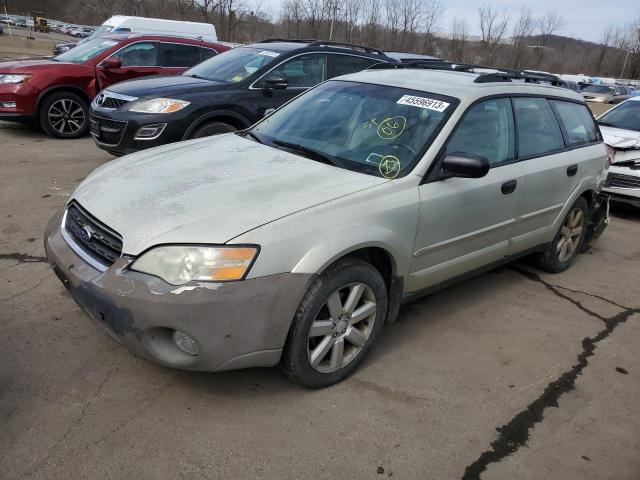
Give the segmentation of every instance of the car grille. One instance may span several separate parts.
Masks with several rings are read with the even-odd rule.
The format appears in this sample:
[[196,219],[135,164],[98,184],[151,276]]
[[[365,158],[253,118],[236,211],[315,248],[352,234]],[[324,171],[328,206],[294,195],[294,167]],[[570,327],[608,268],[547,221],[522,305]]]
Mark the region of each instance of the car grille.
[[628,175],[613,173],[609,173],[606,182],[605,187],[624,188],[640,188],[640,177],[636,176]]
[[116,109],[130,102],[127,100],[116,98],[105,96],[100,106],[107,109]]
[[64,229],[78,247],[91,258],[103,265],[107,267],[112,265],[122,254],[122,240],[120,236],[94,218],[76,203],[71,203],[67,209]]
[[100,143],[108,145],[118,145],[121,140],[128,122],[117,121],[105,119],[99,117],[91,116],[91,133],[96,139]]

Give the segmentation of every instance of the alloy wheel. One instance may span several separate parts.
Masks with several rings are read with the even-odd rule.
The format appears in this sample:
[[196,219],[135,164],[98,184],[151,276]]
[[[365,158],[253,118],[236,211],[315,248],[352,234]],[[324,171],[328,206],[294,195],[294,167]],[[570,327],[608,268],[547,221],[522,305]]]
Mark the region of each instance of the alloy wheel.
[[330,373],[342,368],[352,362],[362,350],[371,334],[376,320],[377,303],[372,289],[364,283],[353,283],[340,288],[331,294],[316,316],[310,328],[307,341],[307,358],[312,368],[321,373]]
[[582,234],[584,226],[584,210],[577,208],[571,211],[567,216],[563,225],[561,228],[560,235],[557,245],[557,250],[558,260],[561,262],[565,262],[570,259],[576,250]]
[[85,122],[85,113],[81,105],[75,101],[70,99],[60,99],[51,104],[47,114],[49,122],[52,128],[63,135],[73,135],[82,129]]

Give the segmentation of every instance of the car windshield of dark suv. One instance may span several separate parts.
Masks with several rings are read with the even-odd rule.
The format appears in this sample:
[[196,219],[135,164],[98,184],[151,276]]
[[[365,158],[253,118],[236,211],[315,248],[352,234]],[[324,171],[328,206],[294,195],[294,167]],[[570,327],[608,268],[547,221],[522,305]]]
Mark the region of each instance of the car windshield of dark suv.
[[636,131],[640,131],[640,101],[635,100],[631,100],[623,103],[619,106],[610,110],[598,119],[598,123],[605,126]]
[[184,76],[190,76],[207,80],[229,83],[236,83],[243,80],[265,65],[271,62],[280,55],[279,52],[272,51],[267,49],[258,49],[246,47],[238,47],[225,52],[197,65],[183,73]]
[[340,167],[390,179],[406,175],[413,168],[457,104],[456,99],[426,92],[388,86],[336,80],[322,84],[288,104],[255,126],[249,133],[257,140],[267,144]]
[[594,93],[601,94],[608,94],[613,93],[614,89],[614,88],[606,86],[596,85],[592,85],[585,88],[584,92]]
[[82,63],[93,58],[107,50],[118,44],[116,40],[103,39],[97,38],[99,39],[92,40],[82,44],[72,49],[53,58],[55,61],[74,63]]

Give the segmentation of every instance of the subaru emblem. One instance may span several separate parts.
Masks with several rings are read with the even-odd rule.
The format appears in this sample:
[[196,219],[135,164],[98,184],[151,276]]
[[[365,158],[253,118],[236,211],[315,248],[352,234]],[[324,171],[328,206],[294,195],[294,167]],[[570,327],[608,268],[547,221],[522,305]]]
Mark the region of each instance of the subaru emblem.
[[85,225],[83,225],[83,226],[77,229],[77,231],[79,238],[85,242],[90,242],[92,238],[93,231],[92,230],[89,226]]

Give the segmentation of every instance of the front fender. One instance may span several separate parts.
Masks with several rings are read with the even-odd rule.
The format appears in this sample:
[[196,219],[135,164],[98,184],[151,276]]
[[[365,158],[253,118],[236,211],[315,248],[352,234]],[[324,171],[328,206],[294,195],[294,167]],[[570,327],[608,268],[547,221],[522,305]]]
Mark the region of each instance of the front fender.
[[298,262],[291,271],[295,273],[319,273],[323,271],[334,262],[352,252],[362,249],[372,247],[380,248],[387,252],[390,258],[393,275],[404,276],[409,270],[410,253],[399,251],[397,247],[405,243],[401,237],[388,228],[374,225],[363,226],[359,225],[341,230],[324,239],[319,243],[313,246]]

